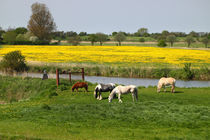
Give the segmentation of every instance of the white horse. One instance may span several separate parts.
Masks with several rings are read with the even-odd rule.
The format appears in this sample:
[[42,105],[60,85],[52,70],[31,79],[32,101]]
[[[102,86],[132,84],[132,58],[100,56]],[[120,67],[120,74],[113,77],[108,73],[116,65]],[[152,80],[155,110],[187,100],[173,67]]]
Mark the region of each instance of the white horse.
[[134,103],[134,98],[135,98],[137,102],[138,98],[138,90],[136,86],[132,85],[126,86],[122,86],[120,85],[118,86],[112,90],[112,91],[109,96],[108,100],[110,101],[108,102],[111,102],[115,94],[118,94],[118,98],[120,103],[122,103],[122,100],[120,98],[121,94],[133,93],[132,94],[133,101]]
[[166,92],[166,90],[165,86],[170,86],[171,85],[172,86],[171,91],[173,93],[175,92],[174,88],[175,90],[175,86],[176,80],[174,78],[170,77],[168,78],[162,77],[159,81],[157,87],[157,92],[159,93],[161,88],[163,87],[164,88],[164,92]]

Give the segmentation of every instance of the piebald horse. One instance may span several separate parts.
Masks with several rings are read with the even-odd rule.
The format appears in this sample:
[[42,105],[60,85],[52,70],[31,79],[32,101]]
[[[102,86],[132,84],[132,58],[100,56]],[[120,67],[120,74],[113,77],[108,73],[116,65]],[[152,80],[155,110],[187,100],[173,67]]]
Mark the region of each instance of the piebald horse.
[[164,92],[166,92],[166,88],[164,87],[169,86],[171,85],[171,92],[174,93],[175,92],[174,88],[175,90],[175,86],[176,80],[174,78],[170,77],[168,78],[162,77],[159,81],[157,87],[157,92],[159,93],[162,87],[164,88]]
[[111,102],[115,94],[118,94],[118,99],[121,104],[122,102],[122,100],[120,98],[121,94],[125,94],[130,93],[132,94],[133,101],[134,103],[134,98],[135,98],[137,102],[138,98],[138,90],[136,86],[135,85],[123,86],[120,85],[118,86],[112,90],[111,94],[110,94],[108,99],[109,101],[110,102]]
[[115,84],[111,83],[107,84],[98,84],[95,88],[94,93],[94,97],[98,99],[98,100],[102,100],[101,92],[109,92],[107,91],[111,92],[115,87]]

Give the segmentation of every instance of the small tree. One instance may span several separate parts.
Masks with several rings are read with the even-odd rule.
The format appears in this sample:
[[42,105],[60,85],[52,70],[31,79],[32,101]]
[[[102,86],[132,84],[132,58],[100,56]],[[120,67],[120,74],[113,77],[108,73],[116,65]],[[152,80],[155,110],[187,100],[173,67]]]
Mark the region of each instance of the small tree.
[[159,40],[157,45],[160,47],[164,47],[167,46],[167,45],[164,40]]
[[139,36],[147,36],[148,32],[148,29],[146,28],[140,28],[139,30],[138,28],[137,34],[139,34]]
[[96,33],[97,39],[97,41],[99,41],[101,46],[102,46],[103,42],[107,41],[108,36],[106,34],[102,33]]
[[80,36],[76,35],[78,36],[69,37],[68,42],[69,43],[70,43],[74,46],[80,45],[79,44],[81,40]]
[[3,33],[3,41],[6,43],[10,44],[14,44],[16,39],[17,34],[12,30],[11,31],[7,31],[4,35]]
[[96,41],[97,43],[97,38],[96,34],[91,34],[90,36],[89,34],[89,38],[88,38],[90,42],[91,40],[92,47]]
[[166,40],[171,44],[171,48],[176,40],[176,36],[174,35],[170,35],[168,36],[167,36]]
[[201,41],[205,46],[207,48],[210,41],[208,38],[209,37],[206,37],[201,40]]
[[126,38],[126,37],[123,32],[119,32],[114,36],[114,40],[116,40],[117,41],[119,46],[121,46],[121,42],[127,39]]
[[20,51],[14,51],[7,53],[5,56],[4,55],[2,60],[1,63],[2,68],[6,70],[6,72],[14,72],[12,71],[21,72],[27,70],[28,68],[25,62],[25,58],[21,53]]
[[188,46],[189,48],[190,46],[193,42],[195,42],[194,38],[191,36],[187,36],[185,40],[187,42]]

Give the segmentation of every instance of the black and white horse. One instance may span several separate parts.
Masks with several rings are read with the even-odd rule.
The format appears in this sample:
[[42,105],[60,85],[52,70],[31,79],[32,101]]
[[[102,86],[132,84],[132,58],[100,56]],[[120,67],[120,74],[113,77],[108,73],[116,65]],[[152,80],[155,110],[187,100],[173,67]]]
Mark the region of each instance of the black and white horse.
[[102,100],[101,92],[108,92],[108,90],[111,94],[111,91],[115,88],[115,84],[111,83],[107,84],[99,84],[95,87],[94,96],[96,98],[99,100]]

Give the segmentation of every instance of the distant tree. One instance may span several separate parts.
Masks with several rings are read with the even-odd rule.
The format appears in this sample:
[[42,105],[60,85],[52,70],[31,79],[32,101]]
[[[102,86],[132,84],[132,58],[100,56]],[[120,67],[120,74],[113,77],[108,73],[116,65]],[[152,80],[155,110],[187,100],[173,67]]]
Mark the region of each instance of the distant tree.
[[5,32],[0,26],[0,44],[3,44],[3,35]]
[[68,42],[69,43],[73,45],[74,46],[80,45],[79,44],[81,40],[80,36],[76,35],[78,36],[69,37]]
[[138,32],[139,36],[147,36],[148,32],[148,29],[146,28],[140,28],[139,30],[138,28],[137,34]]
[[70,31],[65,33],[66,38],[71,37],[77,36],[77,33],[73,31]]
[[17,34],[24,34],[28,31],[27,28],[23,27],[19,27],[17,28],[13,31]]
[[3,58],[1,62],[1,65],[4,70],[5,68],[5,71],[10,72],[16,71],[17,72],[21,72],[27,70],[28,68],[25,62],[25,58],[21,53],[20,51],[13,51],[8,53],[4,56],[3,57]]
[[14,44],[15,43],[17,34],[13,31],[15,30],[10,30],[12,31],[8,31],[4,34],[3,35],[3,41],[8,44]]
[[166,42],[166,39],[169,34],[170,33],[166,30],[163,30],[161,34],[158,38],[160,40],[165,40]]
[[106,34],[102,33],[96,33],[97,39],[98,42],[99,40],[101,47],[103,43],[103,42],[107,41],[108,37]]
[[80,31],[79,36],[86,36],[87,34],[87,32],[81,32]]
[[16,41],[25,41],[26,40],[23,34],[18,34],[16,37]]
[[201,41],[205,46],[207,48],[210,41],[210,39],[207,37],[206,37],[201,40]]
[[112,32],[112,36],[115,36],[117,33],[118,32]]
[[56,26],[54,22],[53,18],[49,10],[46,6],[47,5],[39,3],[35,3],[31,5],[32,10],[32,14],[29,21],[28,25],[28,29],[36,36],[37,36],[40,41],[45,41],[49,42],[50,41],[51,33],[55,30]]
[[193,42],[195,42],[194,38],[192,36],[188,35],[185,40],[188,45],[189,48],[190,46]]
[[176,40],[176,36],[174,35],[168,35],[166,39],[168,43],[169,42],[171,44],[171,48]]
[[121,46],[121,42],[127,39],[126,38],[126,37],[123,32],[119,32],[114,36],[114,40],[117,41],[119,46]]
[[90,34],[88,39],[89,39],[90,42],[91,40],[92,47],[96,41],[97,43],[97,35],[95,34]]
[[166,45],[165,40],[159,40],[157,45],[160,47],[164,47],[168,45],[167,44]]
[[189,36],[195,37],[199,37],[199,34],[194,31],[191,31],[189,34]]

